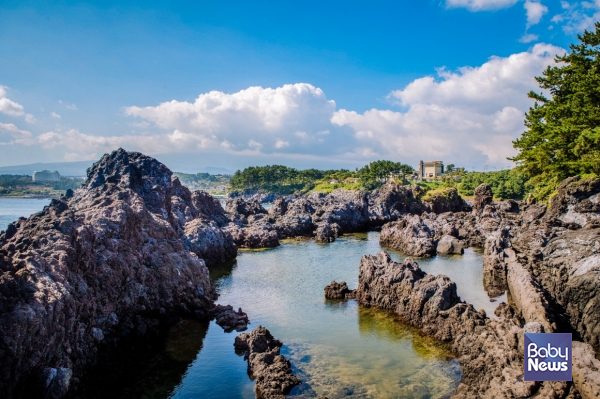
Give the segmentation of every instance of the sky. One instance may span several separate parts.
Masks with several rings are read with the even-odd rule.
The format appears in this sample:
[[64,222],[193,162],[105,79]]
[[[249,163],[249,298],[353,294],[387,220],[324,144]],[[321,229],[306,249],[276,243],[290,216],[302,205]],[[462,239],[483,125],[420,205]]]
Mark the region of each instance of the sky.
[[524,114],[533,104],[526,93],[538,89],[535,79],[587,29],[600,19],[600,1],[509,0],[331,1],[276,2],[258,1],[134,2],[37,2],[0,0],[0,166],[45,162],[94,160],[119,147],[152,155],[175,170],[190,172],[208,166],[235,169],[253,165],[280,164],[300,168],[353,168],[381,158],[416,165],[420,161],[440,160],[473,170],[498,170],[514,166],[507,158],[516,155],[511,143],[524,131]]

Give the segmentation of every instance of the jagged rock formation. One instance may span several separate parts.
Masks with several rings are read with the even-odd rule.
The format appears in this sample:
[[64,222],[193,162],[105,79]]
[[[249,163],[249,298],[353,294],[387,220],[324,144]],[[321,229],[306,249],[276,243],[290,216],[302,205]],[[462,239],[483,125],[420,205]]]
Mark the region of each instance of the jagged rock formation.
[[240,332],[246,330],[249,323],[249,319],[246,313],[245,314],[240,307],[237,312],[234,309],[230,304],[225,306],[217,304],[211,311],[211,315],[215,320],[216,323],[223,328],[225,332],[230,332],[234,330]]
[[484,182],[476,188],[474,192],[473,203],[473,208],[477,211],[483,211],[486,205],[492,204],[493,200],[493,193],[490,186]]
[[428,225],[424,223],[420,217],[416,215],[408,215],[398,221],[384,225],[380,237],[380,244],[384,246],[399,250],[408,256],[421,257],[427,257],[434,256],[436,252],[436,243],[433,234]]
[[536,393],[542,397],[565,398],[576,398],[576,391],[571,383],[543,383],[522,381],[523,367],[523,353],[518,348],[522,345],[524,329],[520,327],[520,320],[504,307],[500,307],[498,313],[503,316],[498,320],[488,319],[483,311],[477,312],[472,306],[461,301],[456,292],[456,284],[444,276],[432,276],[423,272],[413,260],[408,258],[401,264],[392,261],[387,253],[382,252],[375,256],[366,255],[361,260],[358,286],[355,292],[356,300],[363,304],[393,310],[408,322],[440,340],[452,342],[452,349],[458,353],[464,378],[454,394],[454,398],[516,398],[529,397]]
[[331,299],[333,300],[354,298],[354,290],[350,290],[347,285],[347,283],[343,281],[339,283],[333,281],[324,288],[325,296],[326,299]]
[[179,316],[207,318],[215,296],[206,265],[236,257],[237,249],[230,234],[220,228],[229,221],[217,201],[202,193],[192,193],[171,176],[171,171],[153,158],[121,149],[105,156],[90,168],[85,185],[60,199],[55,199],[42,211],[12,224],[0,236],[0,396],[8,398],[33,397],[59,398],[65,395],[89,366],[93,365],[100,344],[108,347],[122,337],[141,335]]
[[284,399],[286,394],[295,386],[302,382],[292,374],[291,363],[280,354],[281,342],[275,339],[266,328],[260,326],[251,332],[242,334],[236,337],[234,345],[237,353],[242,354],[248,361],[248,373],[256,382],[256,390],[259,397],[266,399]]

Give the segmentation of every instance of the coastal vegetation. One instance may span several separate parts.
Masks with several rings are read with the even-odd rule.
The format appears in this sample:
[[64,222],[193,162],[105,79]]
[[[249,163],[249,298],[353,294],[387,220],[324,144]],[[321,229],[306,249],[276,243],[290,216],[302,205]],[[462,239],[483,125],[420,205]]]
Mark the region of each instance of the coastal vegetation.
[[526,115],[524,124],[528,129],[512,144],[520,152],[512,159],[516,162],[519,170],[529,176],[527,188],[536,199],[545,200],[555,191],[560,181],[570,176],[593,177],[600,175],[600,73],[600,23],[596,22],[595,31],[587,31],[578,36],[580,43],[571,45],[569,53],[556,57],[557,66],[549,66],[540,77],[535,77],[542,92],[531,91],[528,96],[536,102]]
[[173,172],[174,176],[178,177],[182,184],[193,190],[199,189],[209,191],[218,190],[222,191],[229,183],[231,176],[223,174],[214,175],[207,173],[202,173],[190,174],[179,172]]
[[57,181],[52,181],[34,182],[31,176],[25,175],[0,175],[0,196],[57,196],[64,193],[67,189],[77,189],[84,181],[84,179],[62,177]]

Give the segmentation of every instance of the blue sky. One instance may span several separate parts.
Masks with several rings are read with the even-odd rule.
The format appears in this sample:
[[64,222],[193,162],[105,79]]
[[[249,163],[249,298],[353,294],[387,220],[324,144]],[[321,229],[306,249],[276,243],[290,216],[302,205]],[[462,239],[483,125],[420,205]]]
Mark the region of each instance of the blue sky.
[[512,140],[522,132],[523,114],[531,104],[525,94],[536,87],[534,79],[542,70],[600,16],[600,2],[487,0],[424,0],[420,1],[234,2],[130,2],[125,6],[118,2],[0,2],[0,166],[30,163],[95,159],[120,146],[154,155],[175,169],[193,171],[195,167],[212,166],[235,168],[256,164],[279,163],[300,167],[355,167],[376,159],[391,159],[409,163],[437,158],[473,169],[508,167]]

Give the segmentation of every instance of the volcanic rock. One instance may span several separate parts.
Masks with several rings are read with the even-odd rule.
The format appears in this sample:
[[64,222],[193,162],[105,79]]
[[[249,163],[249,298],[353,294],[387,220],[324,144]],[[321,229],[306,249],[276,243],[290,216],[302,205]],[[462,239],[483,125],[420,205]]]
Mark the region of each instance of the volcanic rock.
[[354,297],[354,290],[349,289],[346,282],[342,282],[338,283],[336,281],[332,281],[331,283],[324,288],[325,296],[326,299],[334,299],[332,300],[341,299],[348,299]]
[[228,234],[218,230],[224,213],[219,204],[202,194],[194,195],[171,176],[171,171],[153,158],[121,149],[105,156],[88,170],[87,181],[72,196],[54,200],[40,212],[12,224],[0,237],[0,397],[62,397],[96,359],[99,345],[110,346],[123,337],[142,335],[179,316],[207,318],[215,297],[205,260],[215,262],[236,257],[236,247]]
[[389,223],[383,226],[380,237],[380,244],[403,252],[406,256],[423,257],[435,256],[436,248],[434,236],[429,227],[422,220],[419,216],[413,215],[407,215],[400,220]]
[[223,328],[226,333],[235,330],[239,332],[247,330],[247,325],[250,323],[247,315],[240,307],[237,312],[229,305],[224,306],[222,305],[216,305],[211,311],[211,316],[215,318],[216,323]]
[[436,250],[437,254],[445,255],[454,254],[463,254],[464,252],[463,244],[457,238],[450,235],[444,235],[439,241],[437,245]]
[[493,200],[493,193],[490,186],[486,183],[482,183],[476,188],[474,192],[473,203],[473,208],[478,212],[482,212],[487,205],[492,204]]
[[286,394],[295,386],[302,382],[292,373],[290,362],[280,353],[281,342],[273,338],[272,334],[265,328],[260,326],[249,333],[240,334],[236,337],[234,345],[237,353],[243,353],[248,362],[248,373],[256,382],[256,390],[259,397],[267,399],[284,399]]

